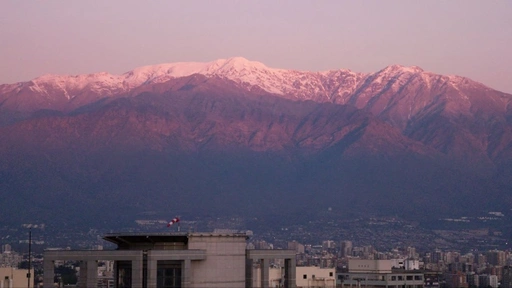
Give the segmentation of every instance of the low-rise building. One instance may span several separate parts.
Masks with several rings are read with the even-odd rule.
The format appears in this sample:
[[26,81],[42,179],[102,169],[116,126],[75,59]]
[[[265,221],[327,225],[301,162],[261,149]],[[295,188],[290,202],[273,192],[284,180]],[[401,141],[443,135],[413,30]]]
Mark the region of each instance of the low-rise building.
[[322,268],[314,266],[305,266],[303,267],[297,267],[296,272],[296,282],[297,288],[308,288],[313,287],[332,288],[336,288],[336,277],[335,268]]
[[404,287],[417,288],[424,287],[424,274],[420,271],[416,270],[410,271],[403,269],[393,269],[393,261],[389,260],[370,260],[350,259],[348,263],[348,272],[337,274],[337,283],[338,287],[366,287],[371,288]]
[[2,267],[0,270],[0,287],[5,288],[9,288],[26,287],[33,288],[33,283],[34,271],[32,268],[30,271],[30,278],[31,276],[30,282],[27,277],[30,270],[26,269],[18,269],[11,267]]
[[270,260],[275,259],[284,259],[284,266],[282,287],[295,287],[295,251],[289,250],[246,250],[247,235],[243,233],[159,233],[145,234],[141,233],[119,234],[107,234],[104,239],[117,245],[117,250],[49,250],[44,252],[44,288],[50,288],[54,286],[54,273],[55,261],[62,260],[71,260],[80,261],[80,275],[77,287],[96,287],[98,280],[98,261],[109,260],[114,262],[114,279],[115,287],[122,288],[162,287],[185,288],[244,288],[253,286],[253,261],[258,261],[262,268],[259,277],[261,283],[256,287],[268,287]]

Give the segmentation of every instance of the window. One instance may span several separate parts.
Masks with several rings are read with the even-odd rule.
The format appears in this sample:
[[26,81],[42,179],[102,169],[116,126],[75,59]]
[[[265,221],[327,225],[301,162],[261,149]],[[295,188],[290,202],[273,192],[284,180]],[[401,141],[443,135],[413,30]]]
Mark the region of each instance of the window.
[[315,279],[315,275],[313,273],[312,278],[313,279]]
[[131,261],[118,261],[117,264],[117,283],[116,287],[122,288],[126,288],[131,287],[131,280],[132,276],[131,273],[132,269],[132,265]]
[[333,272],[329,272],[329,276],[332,277],[333,276]]
[[406,280],[413,280],[413,276],[412,275],[408,275],[407,277],[406,275]]
[[403,280],[403,276],[399,275],[401,276],[398,276],[398,280],[401,281]]
[[303,274],[303,279],[307,279],[307,274]]
[[167,260],[163,261],[158,261],[157,268],[157,288],[181,288],[181,272],[182,274],[181,263],[178,261],[172,261]]
[[423,280],[421,275],[416,275],[415,277],[414,275],[414,280]]
[[391,276],[391,280],[394,281],[396,281],[396,276]]

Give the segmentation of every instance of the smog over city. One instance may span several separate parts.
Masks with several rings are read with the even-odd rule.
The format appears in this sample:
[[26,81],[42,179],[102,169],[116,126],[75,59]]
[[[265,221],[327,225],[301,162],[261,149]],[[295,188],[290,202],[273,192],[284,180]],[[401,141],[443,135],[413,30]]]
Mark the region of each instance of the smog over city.
[[[354,267],[391,267],[422,274],[404,276],[409,287],[512,287],[512,275],[512,169],[512,2],[506,1],[222,1],[143,2],[143,1],[20,2],[0,2],[0,231],[0,269],[20,269],[21,276],[7,273],[1,287],[27,287],[26,268],[30,269],[29,288],[68,285],[104,287],[140,287],[180,287],[205,287],[197,283],[219,283],[208,287],[237,287],[237,274],[221,280],[199,279],[198,263],[217,254],[201,246],[205,234],[221,244],[223,235],[232,235],[234,251],[246,245],[254,269],[285,269],[279,287],[350,287],[361,284]],[[157,273],[182,275],[166,284],[150,270],[140,278],[121,279],[122,262],[108,253],[114,262],[98,262],[98,280],[79,261],[55,262],[49,275],[47,262],[68,259],[62,249],[115,251],[152,244],[154,254],[160,242],[188,249],[206,249],[204,256],[194,254],[179,266]],[[270,276],[246,280],[243,287],[274,286]],[[285,262],[267,262],[256,250],[274,250]],[[306,266],[334,270],[309,278]],[[292,262],[283,252],[295,250]],[[389,264],[367,264],[382,260]]]

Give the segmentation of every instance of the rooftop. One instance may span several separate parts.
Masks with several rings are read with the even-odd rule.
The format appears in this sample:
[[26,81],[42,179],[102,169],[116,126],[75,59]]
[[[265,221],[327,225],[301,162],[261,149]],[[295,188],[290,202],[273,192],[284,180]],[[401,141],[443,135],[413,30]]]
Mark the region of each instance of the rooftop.
[[188,243],[188,239],[191,237],[243,237],[247,239],[248,237],[246,233],[220,233],[198,232],[169,232],[165,233],[110,233],[105,235],[103,239],[118,245],[125,244],[150,243],[159,243],[168,242]]

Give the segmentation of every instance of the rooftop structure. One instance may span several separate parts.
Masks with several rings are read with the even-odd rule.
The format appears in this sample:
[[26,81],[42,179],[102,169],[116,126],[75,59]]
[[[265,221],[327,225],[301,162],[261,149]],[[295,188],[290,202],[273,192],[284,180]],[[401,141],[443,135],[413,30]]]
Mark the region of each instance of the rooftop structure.
[[[295,251],[287,250],[246,250],[246,241],[248,237],[245,233],[197,233],[175,232],[173,233],[122,233],[105,235],[103,239],[117,245],[117,250],[45,251],[44,256],[44,288],[53,287],[54,269],[54,261],[61,260],[70,260],[81,261],[78,287],[96,287],[97,279],[97,261],[102,260],[114,260],[114,275],[115,287],[122,288],[128,287],[139,288],[153,287],[162,288],[233,288],[252,287],[252,262],[257,259],[264,268],[268,268],[271,259],[285,259],[285,275],[284,283],[285,287],[295,287]],[[262,285],[257,287],[268,287],[268,269],[262,269],[261,279]]]
[[350,259],[347,273],[337,273],[338,287],[371,287],[375,288],[394,287],[406,287],[417,288],[424,287],[424,275],[421,271],[413,270],[393,269],[393,260],[372,260]]

